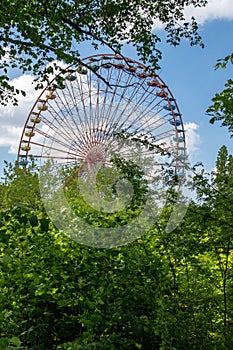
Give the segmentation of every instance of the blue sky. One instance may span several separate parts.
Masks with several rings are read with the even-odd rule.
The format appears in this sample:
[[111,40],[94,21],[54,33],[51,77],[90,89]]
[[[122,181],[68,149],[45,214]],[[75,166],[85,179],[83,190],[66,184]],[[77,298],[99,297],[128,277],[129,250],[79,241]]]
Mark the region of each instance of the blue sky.
[[[227,145],[230,152],[233,153],[233,139],[230,139],[228,132],[218,124],[213,125],[209,124],[205,111],[211,103],[211,100],[215,93],[222,90],[227,79],[232,77],[233,66],[230,66],[225,70],[220,69],[216,71],[212,69],[218,58],[222,58],[233,51],[233,0],[209,0],[209,5],[204,9],[193,10],[189,8],[186,12],[187,17],[194,14],[197,18],[200,24],[200,31],[206,48],[194,47],[190,47],[188,42],[184,42],[179,46],[174,48],[163,42],[159,45],[163,53],[163,58],[160,63],[161,67],[159,74],[169,87],[176,99],[183,116],[183,121],[186,126],[187,132],[187,141],[192,163],[200,161],[204,163],[205,167],[209,170],[214,168],[217,153],[219,149],[223,144]],[[19,107],[0,107],[0,176],[1,178],[4,165],[3,160],[12,161],[16,159],[17,148],[24,123],[30,110],[38,95],[38,92],[35,93],[31,87],[32,77],[28,75],[15,77],[14,83],[19,87],[27,90],[27,99],[21,98]],[[124,52],[126,56],[136,58],[135,52],[129,47],[125,47]],[[86,45],[81,49],[83,57],[87,56],[91,53]],[[161,37],[164,38],[164,34],[162,29],[159,24],[156,24],[156,29]],[[103,53],[106,52],[103,48]]]
[[220,127],[220,122],[213,125],[209,124],[209,118],[206,114],[206,110],[211,103],[211,100],[215,94],[223,89],[227,79],[232,78],[233,66],[223,69],[214,70],[213,68],[218,58],[222,58],[233,51],[233,20],[210,20],[199,28],[205,44],[205,48],[195,47],[190,48],[186,43],[182,43],[180,47],[172,48],[165,45],[163,49],[163,56],[161,75],[170,87],[177,100],[183,116],[184,123],[194,123],[198,126],[195,131],[200,137],[193,135],[197,143],[195,151],[192,146],[192,161],[202,161],[208,170],[213,168],[219,148],[225,143],[228,147],[230,152],[233,153],[233,140],[229,136],[227,129]]

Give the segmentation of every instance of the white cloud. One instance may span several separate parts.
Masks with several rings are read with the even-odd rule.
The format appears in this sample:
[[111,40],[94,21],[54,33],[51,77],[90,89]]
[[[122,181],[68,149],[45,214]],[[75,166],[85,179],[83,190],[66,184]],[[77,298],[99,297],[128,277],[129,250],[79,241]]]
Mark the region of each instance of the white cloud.
[[162,22],[157,19],[155,19],[153,25],[153,30],[156,30],[154,31],[159,30],[160,30],[164,28],[165,26]]
[[184,126],[186,133],[186,145],[189,157],[190,157],[191,161],[195,161],[197,156],[198,156],[200,150],[200,146],[202,142],[201,139],[201,138],[197,131],[199,127],[200,126],[196,124],[191,122],[190,123],[186,123]]
[[33,76],[29,75],[23,75],[19,77],[14,79],[10,83],[18,89],[26,91],[26,96],[18,95],[18,106],[14,106],[10,104],[5,107],[0,106],[0,147],[8,147],[9,149],[8,153],[16,154],[18,149],[19,142],[21,135],[23,126],[25,122],[33,104],[40,93],[41,92],[35,91],[34,85],[32,85],[33,80]]
[[[185,18],[187,21],[191,19],[191,17],[194,17],[199,24],[203,24],[207,21],[209,21],[219,19],[233,20],[233,0],[208,0],[208,2],[206,6],[202,7],[195,7],[192,5],[186,7],[184,11]],[[157,18],[154,22],[153,30],[159,30],[164,28],[164,26]]]
[[195,17],[198,22],[198,23],[203,24],[204,22],[216,19],[227,19],[232,20],[233,18],[233,1],[231,0],[208,0],[208,4],[204,7],[199,7],[195,8],[194,6],[188,6],[185,10],[185,16],[188,20],[189,19],[193,16]]
[[[13,79],[9,83],[18,89],[26,92],[26,96],[20,95],[22,94],[17,95],[18,106],[14,106],[10,103],[6,106],[0,106],[0,147],[7,147],[10,154],[17,154],[21,135],[23,130],[23,127],[26,121],[30,111],[32,107],[43,90],[36,91],[35,89],[36,83],[33,84],[34,77],[30,74],[26,74]],[[52,63],[55,63],[62,68],[65,68],[65,64],[56,61]],[[56,76],[51,74],[49,79],[51,80]]]
[[0,145],[0,147],[9,147],[9,149],[8,153],[11,154],[16,154],[17,152],[19,142],[19,138],[22,132],[22,129],[23,128],[10,125],[3,125],[5,126],[1,126]]

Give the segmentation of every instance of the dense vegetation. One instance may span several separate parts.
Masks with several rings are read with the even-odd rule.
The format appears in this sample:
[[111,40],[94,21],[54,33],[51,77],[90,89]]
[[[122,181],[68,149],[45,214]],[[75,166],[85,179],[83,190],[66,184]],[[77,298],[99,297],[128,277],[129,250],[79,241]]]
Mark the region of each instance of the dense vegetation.
[[233,158],[228,153],[226,148],[222,147],[217,158],[216,171],[211,178],[200,172],[195,176],[196,201],[191,203],[182,224],[169,234],[165,229],[172,207],[168,205],[154,227],[139,239],[125,246],[106,250],[88,247],[77,243],[58,231],[48,217],[41,202],[38,187],[37,175],[33,168],[27,170],[8,164],[5,170],[5,182],[0,185],[0,250],[1,254],[0,277],[0,349],[16,348],[37,350],[92,349],[148,349],[190,349],[233,349],[233,280],[232,267],[233,257],[232,234],[232,218]]

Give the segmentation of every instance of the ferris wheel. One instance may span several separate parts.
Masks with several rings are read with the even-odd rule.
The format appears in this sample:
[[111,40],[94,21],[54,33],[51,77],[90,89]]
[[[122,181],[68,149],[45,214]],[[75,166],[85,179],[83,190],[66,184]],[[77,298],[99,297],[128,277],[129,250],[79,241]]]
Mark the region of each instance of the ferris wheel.
[[[25,123],[18,150],[18,163],[23,166],[27,165],[31,156],[38,162],[38,166],[43,165],[48,160],[73,167],[78,165],[81,170],[85,165],[88,170],[92,169],[97,161],[107,166],[111,166],[111,158],[113,153],[119,153],[128,159],[136,160],[134,142],[141,145],[140,151],[143,158],[152,160],[153,165],[148,172],[147,176],[153,178],[155,172],[167,170],[171,170],[178,177],[184,176],[184,169],[183,160],[187,158],[186,151],[185,132],[180,111],[174,97],[169,88],[160,77],[135,60],[112,54],[108,55],[102,54],[84,58],[82,66],[70,67],[63,73],[54,78],[50,84],[41,94],[35,103]],[[122,147],[120,140],[127,140]]]

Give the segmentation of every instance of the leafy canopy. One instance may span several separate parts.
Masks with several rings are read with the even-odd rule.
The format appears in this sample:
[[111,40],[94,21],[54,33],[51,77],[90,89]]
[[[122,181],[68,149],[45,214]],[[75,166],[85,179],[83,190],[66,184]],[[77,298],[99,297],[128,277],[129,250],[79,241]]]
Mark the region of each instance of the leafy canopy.
[[[227,127],[230,134],[232,138],[233,134],[233,79],[228,79],[225,85],[225,89],[219,93],[216,93],[212,100],[212,105],[207,109],[207,113],[210,117],[210,123],[213,124],[217,121],[221,121],[223,126]],[[222,68],[225,70],[228,64],[233,64],[233,52],[222,59],[218,59],[214,69]]]
[[42,78],[36,88],[42,87],[43,82],[47,81],[50,73],[59,68],[56,64],[48,68],[49,62],[62,61],[66,64],[81,64],[79,46],[83,42],[87,41],[97,49],[102,46],[120,54],[124,43],[134,45],[141,61],[149,64],[152,68],[156,68],[162,53],[157,49],[157,44],[160,39],[153,31],[154,20],[159,20],[164,26],[167,33],[167,41],[174,45],[178,45],[182,36],[190,40],[191,46],[202,42],[197,32],[197,24],[193,18],[190,23],[186,23],[183,12],[184,8],[189,5],[198,6],[203,6],[208,2],[204,0],[162,0],[126,0],[122,1],[118,0],[84,0],[80,1],[72,0],[50,0],[44,1],[30,0],[4,0],[1,2],[0,15],[0,67],[1,71],[0,78],[0,98],[3,105],[12,100],[17,105],[16,93],[21,93],[9,84],[9,70],[13,68],[19,69],[23,72],[32,72],[37,79]]
[[222,122],[222,126],[226,126],[230,133],[232,137],[233,135],[233,80],[229,78],[225,85],[225,89],[219,93],[216,93],[212,100],[213,103],[207,110],[208,115],[211,116],[210,123],[212,124],[217,121],[221,121]]

